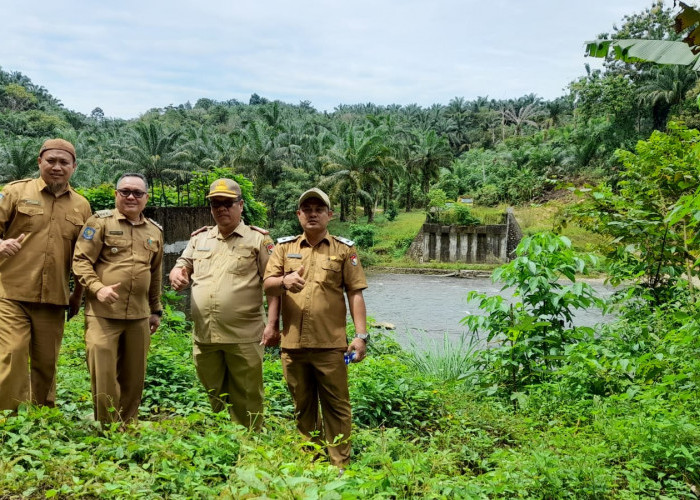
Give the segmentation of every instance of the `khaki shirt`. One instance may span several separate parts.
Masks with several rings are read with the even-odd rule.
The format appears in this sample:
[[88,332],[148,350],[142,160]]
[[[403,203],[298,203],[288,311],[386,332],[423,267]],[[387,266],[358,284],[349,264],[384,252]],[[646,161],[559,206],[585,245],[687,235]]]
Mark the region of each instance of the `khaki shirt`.
[[[99,211],[86,222],[76,244],[73,262],[73,271],[87,290],[85,314],[114,319],[140,319],[148,317],[153,313],[162,309],[160,300],[162,276],[163,238],[161,228],[152,221],[142,216],[139,223],[133,224],[124,216],[117,209]],[[120,298],[113,304],[101,303],[95,295],[103,286],[122,283],[116,290]]]
[[192,315],[194,322],[194,340],[198,343],[239,343],[260,342],[264,326],[262,280],[266,266],[274,245],[271,239],[241,222],[230,236],[224,238],[216,226],[191,238],[181,257],[177,261],[175,267],[184,267],[190,271]]
[[39,178],[21,180],[7,184],[0,194],[0,238],[5,239],[16,238],[25,233],[21,249],[15,256],[0,258],[0,298],[29,302],[62,305],[68,305],[70,268],[74,245],[82,226],[92,213],[88,201],[71,188],[57,197],[49,191],[44,179]]
[[327,234],[314,248],[308,242],[304,235],[299,236],[290,241],[279,241],[265,271],[265,278],[282,276],[297,271],[303,263],[304,269],[303,277],[307,283],[299,293],[286,293],[281,297],[283,325],[281,347],[288,349],[311,348],[338,348],[347,346],[346,329],[346,306],[344,292],[367,289],[367,282],[355,248]]

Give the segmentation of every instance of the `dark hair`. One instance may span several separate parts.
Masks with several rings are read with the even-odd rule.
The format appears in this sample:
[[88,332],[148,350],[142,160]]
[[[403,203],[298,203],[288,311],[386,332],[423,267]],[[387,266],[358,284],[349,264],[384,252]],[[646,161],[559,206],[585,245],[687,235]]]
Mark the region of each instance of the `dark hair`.
[[116,183],[116,187],[118,188],[119,184],[124,178],[129,177],[135,177],[140,178],[144,183],[146,191],[150,187],[146,178],[143,174],[139,173],[123,173],[119,178]]

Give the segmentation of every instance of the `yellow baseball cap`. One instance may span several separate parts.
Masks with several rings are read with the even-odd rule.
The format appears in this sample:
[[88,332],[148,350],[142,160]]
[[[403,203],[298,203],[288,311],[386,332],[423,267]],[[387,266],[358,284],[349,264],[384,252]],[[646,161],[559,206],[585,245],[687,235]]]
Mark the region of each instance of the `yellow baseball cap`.
[[242,197],[241,189],[238,183],[233,180],[225,178],[223,178],[213,182],[210,187],[209,193],[205,198],[218,197],[223,197],[232,198],[237,201]]

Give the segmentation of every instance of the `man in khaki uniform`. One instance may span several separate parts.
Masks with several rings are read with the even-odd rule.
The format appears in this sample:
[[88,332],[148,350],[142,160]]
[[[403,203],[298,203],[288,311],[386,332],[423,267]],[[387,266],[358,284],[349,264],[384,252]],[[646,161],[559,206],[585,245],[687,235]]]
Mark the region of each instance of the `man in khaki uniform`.
[[[330,235],[326,230],[332,214],[329,198],[322,190],[314,188],[303,193],[299,200],[297,215],[304,232],[301,236],[280,238],[266,270],[264,288],[269,295],[282,294],[283,335],[281,340],[283,371],[295,404],[298,431],[310,440],[314,431],[331,444],[328,450],[331,463],[343,470],[350,461],[351,408],[349,398],[347,370],[343,355],[355,353],[354,362],[362,361],[366,353],[366,343],[369,339],[366,328],[366,309],[362,291],[368,286],[353,241]],[[344,293],[347,294],[348,303],[357,334],[348,347],[346,335],[346,310]],[[319,400],[322,412],[322,426],[319,416]]]
[[64,316],[67,305],[69,318],[78,312],[83,292],[77,283],[72,295],[69,290],[70,266],[74,245],[83,224],[91,214],[89,203],[69,186],[69,180],[77,167],[74,145],[62,139],[49,139],[43,145],[38,155],[39,179],[27,179],[9,183],[0,194],[0,305],[0,410],[15,410],[20,403],[30,401],[38,405],[55,406],[55,378],[57,359],[63,335]]
[[278,317],[279,313],[279,297],[268,297],[268,315],[275,320],[264,323],[262,280],[266,266],[274,245],[267,232],[254,226],[248,226],[241,219],[244,202],[239,185],[231,179],[220,179],[212,183],[208,197],[216,226],[191,238],[187,247],[170,273],[171,286],[176,290],[181,290],[192,284],[192,315],[194,322],[194,360],[199,379],[207,391],[213,410],[218,412],[228,408],[232,421],[259,431],[262,425],[263,399],[262,361],[264,345],[276,345],[279,341]]
[[88,366],[90,372],[95,418],[103,423],[119,421],[127,423],[136,419],[143,390],[150,336],[158,328],[162,314],[161,295],[163,243],[161,226],[141,215],[148,198],[146,179],[140,174],[124,174],[117,183],[116,198],[116,209],[99,211],[87,221],[76,244],[73,271],[87,291],[85,312],[86,322],[85,336]]

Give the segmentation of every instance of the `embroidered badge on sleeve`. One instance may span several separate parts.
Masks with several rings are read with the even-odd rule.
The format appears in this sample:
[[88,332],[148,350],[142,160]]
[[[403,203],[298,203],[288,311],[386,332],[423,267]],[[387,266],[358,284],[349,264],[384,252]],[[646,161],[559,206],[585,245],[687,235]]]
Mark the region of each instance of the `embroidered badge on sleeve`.
[[90,227],[88,226],[83,230],[82,237],[86,240],[92,240],[94,237],[96,231],[95,228]]

